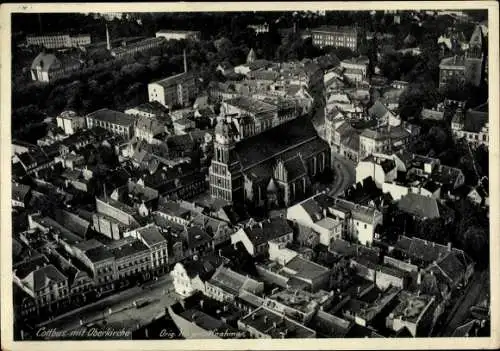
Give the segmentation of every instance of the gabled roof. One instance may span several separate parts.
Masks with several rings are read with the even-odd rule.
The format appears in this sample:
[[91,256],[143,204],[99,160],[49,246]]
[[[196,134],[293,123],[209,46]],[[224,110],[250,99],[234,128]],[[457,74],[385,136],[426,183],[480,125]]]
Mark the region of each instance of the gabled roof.
[[34,271],[27,276],[24,280],[27,285],[36,292],[44,289],[50,284],[67,282],[67,278],[53,265],[49,264]]
[[137,231],[140,235],[146,244],[146,245],[150,246],[155,245],[159,243],[166,242],[166,239],[161,233],[158,226],[157,226],[153,224],[140,228],[138,228]]
[[380,119],[384,117],[388,112],[390,112],[387,108],[381,101],[377,100],[369,109],[368,111],[369,115],[378,119]]
[[12,199],[18,201],[25,201],[26,197],[29,192],[31,188],[28,186],[23,184],[17,183],[12,183]]
[[417,216],[421,218],[426,218],[431,219],[440,217],[440,214],[437,201],[436,199],[418,194],[413,193],[409,193],[404,196],[401,199],[398,203],[398,208],[403,211]]
[[287,234],[292,233],[292,229],[285,218],[278,217],[274,217],[250,226],[243,229],[252,243],[255,245],[259,245],[263,243],[280,237]]

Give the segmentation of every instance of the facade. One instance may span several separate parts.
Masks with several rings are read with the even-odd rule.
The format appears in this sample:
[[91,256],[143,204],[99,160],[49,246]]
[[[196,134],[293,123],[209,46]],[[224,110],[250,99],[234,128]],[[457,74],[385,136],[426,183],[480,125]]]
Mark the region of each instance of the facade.
[[240,229],[231,235],[231,244],[235,245],[240,242],[242,243],[249,254],[253,256],[267,255],[269,248],[269,241],[274,240],[290,243],[293,241],[293,230],[286,221],[286,219],[277,217],[278,218],[272,218],[258,223],[252,222],[245,227]]
[[72,74],[81,69],[82,63],[78,60],[70,58],[66,59],[59,59],[53,54],[42,52],[33,60],[31,67],[31,77],[33,81],[37,81],[47,83]]
[[171,109],[176,106],[190,106],[191,102],[196,96],[197,91],[194,77],[191,73],[185,72],[148,84],[148,90],[149,102],[157,101],[163,105]]
[[180,295],[184,297],[188,297],[198,292],[205,294],[205,284],[222,264],[226,263],[228,261],[219,256],[211,255],[207,255],[186,260],[176,263],[171,273],[175,291]]
[[[303,227],[319,231],[318,225],[322,224],[323,230],[327,233],[320,233],[321,240],[323,244],[329,247],[332,240],[338,239],[340,234],[343,238],[356,239],[364,245],[370,245],[374,239],[377,226],[382,224],[382,213],[370,206],[363,206],[343,199],[331,197],[325,194],[318,194],[301,202],[287,210],[287,218],[301,229]],[[329,222],[328,226],[322,222]]]
[[255,30],[256,34],[265,33],[269,32],[269,25],[266,23],[262,24],[253,24],[248,26],[248,28]]
[[235,126],[224,121],[216,126],[214,148],[215,156],[209,169],[210,193],[214,197],[233,202],[241,202],[246,201],[258,206],[274,206],[282,204],[287,205],[305,197],[311,190],[311,178],[330,167],[330,151],[328,145],[319,138],[311,122],[305,118],[298,118],[270,129],[253,137],[237,142],[238,133]]
[[223,302],[232,302],[243,292],[249,292],[255,295],[261,295],[264,290],[264,284],[249,277],[243,275],[223,266],[219,266],[213,275],[205,284],[205,295],[215,300]]
[[159,227],[153,224],[149,224],[149,225],[142,227],[130,232],[124,233],[124,237],[130,236],[139,240],[149,249],[150,255],[151,269],[154,271],[164,271],[168,264],[169,259],[168,250],[168,241],[162,233],[163,230]]
[[136,123],[136,119],[134,116],[126,114],[122,112],[112,110],[105,108],[92,112],[85,117],[86,121],[87,128],[101,127],[116,135],[123,136],[127,140],[133,137]]
[[451,124],[453,137],[457,139],[463,139],[471,145],[476,147],[482,145],[488,147],[489,143],[489,134],[488,111],[482,108],[470,109],[465,111],[459,107],[456,111]]
[[141,275],[145,277],[148,275],[152,268],[151,259],[151,254],[149,248],[138,239],[125,238],[120,240],[115,241],[108,245],[110,253],[114,256],[115,265],[114,272],[115,270],[114,280],[130,279],[132,277],[137,277]]
[[333,27],[326,26],[322,27],[311,29],[313,44],[321,48],[328,46],[337,47],[345,47],[350,49],[353,51],[357,51],[359,41],[359,37],[360,33],[358,32],[357,28],[349,27]]
[[201,36],[201,32],[197,31],[181,30],[161,30],[157,32],[156,33],[156,37],[159,38],[163,38],[167,40],[193,40],[195,41],[200,40]]
[[62,129],[66,135],[70,135],[74,134],[79,130],[85,128],[85,118],[77,115],[75,111],[64,111],[56,117],[56,122],[58,127]]
[[386,153],[391,151],[396,148],[400,148],[407,144],[411,136],[411,134],[402,126],[392,127],[388,126],[377,129],[367,129],[362,132],[359,138],[359,142],[360,150],[359,155],[360,159],[375,153]]
[[56,49],[74,47],[78,47],[87,45],[91,44],[91,38],[90,34],[80,34],[76,35],[64,34],[59,34],[32,35],[26,36],[26,42],[28,46],[41,46],[45,48],[52,49]]

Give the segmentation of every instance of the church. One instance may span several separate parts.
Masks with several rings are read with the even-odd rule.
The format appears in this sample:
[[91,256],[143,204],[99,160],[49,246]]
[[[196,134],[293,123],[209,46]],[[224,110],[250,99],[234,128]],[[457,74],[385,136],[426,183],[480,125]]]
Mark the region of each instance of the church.
[[329,145],[319,137],[310,119],[306,116],[302,116],[245,139],[238,141],[238,131],[230,119],[220,120],[215,129],[214,154],[209,171],[210,192],[212,197],[222,199],[234,204],[251,206],[272,208],[288,206],[312,195],[312,185],[316,177],[331,167],[331,157]]

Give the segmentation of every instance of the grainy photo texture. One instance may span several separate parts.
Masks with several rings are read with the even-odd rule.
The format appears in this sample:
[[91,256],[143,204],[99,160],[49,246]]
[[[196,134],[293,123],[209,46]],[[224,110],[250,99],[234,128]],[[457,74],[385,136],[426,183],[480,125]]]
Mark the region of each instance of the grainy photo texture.
[[11,14],[12,112],[11,116],[12,154],[12,276],[14,340],[114,340],[355,338],[474,337],[490,336],[489,214],[488,15],[486,10],[369,10],[357,11],[18,13]]

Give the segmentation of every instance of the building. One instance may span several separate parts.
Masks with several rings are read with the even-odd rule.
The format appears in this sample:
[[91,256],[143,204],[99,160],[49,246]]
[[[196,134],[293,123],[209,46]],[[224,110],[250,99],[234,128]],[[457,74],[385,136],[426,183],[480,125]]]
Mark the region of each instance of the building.
[[96,198],[96,212],[92,214],[92,229],[112,239],[117,240],[123,237],[124,233],[136,228],[141,227],[135,217],[138,213],[132,208],[124,204],[109,198],[103,199]]
[[61,57],[59,59],[56,55],[49,53],[41,52],[33,61],[31,67],[31,77],[33,81],[47,82],[51,82],[63,77],[69,76],[81,69],[82,63],[78,60],[69,57],[65,58]]
[[439,87],[445,87],[448,83],[452,82],[465,83],[466,71],[466,65],[464,56],[454,56],[442,59],[439,65]]
[[378,188],[382,189],[384,183],[391,182],[396,179],[397,175],[397,169],[396,162],[390,158],[382,157],[377,156],[379,155],[370,155],[363,159],[357,164],[356,169],[356,183],[360,182],[369,177],[373,179]]
[[180,295],[184,297],[191,296],[197,292],[205,293],[205,284],[222,264],[227,263],[227,261],[220,256],[208,255],[185,260],[185,261],[176,263],[170,274],[173,278],[174,290]]
[[205,284],[205,295],[218,301],[225,302],[233,302],[243,292],[249,292],[255,295],[261,295],[264,290],[264,284],[256,280],[238,273],[230,269],[223,266],[219,266],[213,275]]
[[120,59],[133,57],[138,53],[144,53],[149,51],[155,49],[159,48],[165,44],[165,39],[160,37],[154,38],[148,38],[142,39],[138,41],[127,43],[119,47],[111,49],[111,55],[117,59]]
[[12,207],[18,207],[25,208],[29,202],[31,197],[31,189],[29,186],[22,184],[13,182],[12,184],[11,197],[11,203]]
[[366,129],[359,135],[359,158],[361,159],[374,153],[386,153],[398,148],[405,146],[409,142],[411,135],[403,126],[394,127],[388,126],[386,127],[382,127],[375,129]]
[[253,29],[256,33],[257,34],[264,33],[268,33],[269,31],[269,25],[266,23],[262,24],[254,24],[248,25],[248,29],[249,28]]
[[453,117],[451,125],[453,136],[457,139],[463,139],[471,145],[475,147],[482,145],[488,147],[489,143],[489,130],[488,103],[484,103],[486,104],[474,109],[469,109],[465,111],[462,109],[457,109]]
[[91,44],[91,38],[90,34],[80,34],[74,35],[59,33],[61,34],[52,34],[36,35],[32,34],[26,36],[26,42],[28,46],[41,46],[45,48],[52,49],[57,49],[83,46]]
[[179,106],[191,106],[191,100],[196,99],[197,90],[194,75],[189,72],[184,72],[179,74],[148,84],[148,90],[149,102],[157,101],[170,109]]
[[262,306],[250,313],[246,316],[238,321],[238,327],[240,330],[248,332],[250,337],[262,339],[297,338],[303,339],[316,337],[316,332],[313,330],[279,313],[275,312],[268,308]]
[[191,40],[196,41],[201,39],[201,33],[200,31],[178,30],[159,30],[156,34],[157,39],[158,38],[163,38],[167,40]]
[[141,227],[129,232],[124,233],[124,237],[133,237],[139,240],[149,249],[150,255],[151,269],[155,272],[164,272],[169,262],[169,243],[163,233],[163,229],[154,224],[148,224],[147,226]]
[[143,182],[139,180],[140,181],[134,182],[130,178],[126,185],[117,188],[110,194],[110,199],[124,204],[137,210],[138,214],[142,216],[148,216],[151,212],[156,210],[158,206],[159,192],[155,189],[145,186]]
[[56,117],[57,128],[58,127],[62,129],[66,135],[71,135],[76,133],[76,132],[85,128],[85,118],[77,115],[75,111],[64,111]]
[[386,327],[396,332],[400,331],[401,329],[406,328],[413,337],[427,337],[434,312],[433,307],[435,301],[434,297],[426,295],[416,295],[403,290],[398,296],[398,300],[399,302],[386,319]]
[[344,238],[352,239],[356,239],[364,245],[368,245],[374,240],[377,226],[382,224],[382,213],[373,207],[360,205],[343,199],[331,197],[325,194],[318,194],[301,202],[287,210],[287,218],[298,227],[299,231],[310,229],[320,232],[320,242],[324,245],[330,247],[332,240],[338,239],[340,235]]
[[156,101],[151,102],[147,102],[134,107],[128,109],[124,111],[127,114],[133,115],[137,117],[145,117],[162,121],[166,124],[171,124],[171,119],[169,115],[169,110],[164,106]]
[[134,135],[134,131],[137,121],[134,116],[121,112],[103,108],[89,114],[85,117],[87,128],[101,127],[116,135],[121,135],[127,140],[132,138]]
[[115,267],[114,268],[114,279],[119,281],[124,280],[142,278],[148,278],[152,267],[150,249],[143,243],[139,240],[134,238],[125,238],[123,239],[117,240],[107,245],[109,252],[113,255]]
[[327,143],[320,139],[310,120],[306,118],[297,118],[288,122],[267,130],[255,136],[236,142],[238,134],[235,127],[231,124],[226,122],[218,123],[215,132],[214,150],[215,154],[209,169],[210,194],[214,197],[237,203],[249,202],[256,206],[263,206],[288,205],[307,196],[311,189],[311,179],[323,172],[330,167],[330,151]]
[[293,240],[293,230],[284,218],[276,217],[256,223],[252,221],[251,223],[240,229],[231,235],[231,244],[235,245],[240,242],[242,243],[249,254],[253,256],[268,255],[269,246],[268,242],[272,240],[276,240],[280,242],[286,242],[291,243]]
[[337,47],[345,47],[350,49],[356,53],[358,46],[360,38],[360,33],[357,28],[348,27],[324,26],[312,29],[311,29],[313,44],[321,48],[328,46]]
[[364,80],[367,76],[368,71],[367,73],[368,68],[369,60],[367,57],[360,57],[356,58],[353,58],[344,60],[340,62],[340,67],[344,69],[344,75],[347,75],[349,78],[348,72],[358,72],[359,70],[360,79],[358,80],[353,80],[356,81],[360,81]]

